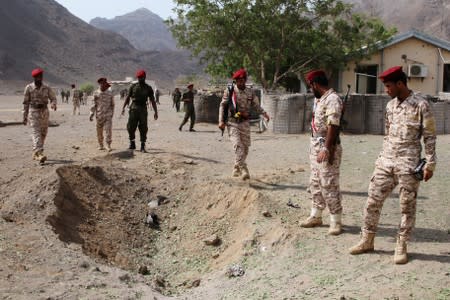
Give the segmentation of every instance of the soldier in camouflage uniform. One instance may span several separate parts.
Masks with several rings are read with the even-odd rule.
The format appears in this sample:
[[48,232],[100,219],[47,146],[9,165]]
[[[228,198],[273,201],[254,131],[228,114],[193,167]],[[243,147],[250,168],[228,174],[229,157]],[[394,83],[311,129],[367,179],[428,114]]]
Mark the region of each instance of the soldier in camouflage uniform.
[[[243,68],[234,73],[232,78],[237,82],[229,89],[227,88],[224,92],[222,100],[220,104],[219,113],[219,127],[222,131],[228,125],[230,138],[232,142],[235,153],[235,162],[232,173],[233,178],[241,176],[243,180],[248,180],[250,176],[246,161],[251,143],[249,118],[251,109],[260,114],[263,114],[267,121],[271,118],[268,115],[259,104],[258,98],[251,88],[246,87],[247,73]],[[229,120],[224,120],[225,111],[228,111]]]
[[193,89],[194,85],[192,84],[187,85],[188,91],[185,93],[183,93],[181,101],[185,102],[184,103],[184,107],[185,115],[183,120],[180,126],[179,127],[179,131],[182,131],[182,128],[188,121],[190,118],[190,127],[189,131],[194,132],[195,132],[194,126],[196,117],[195,113],[194,100],[194,93]]
[[311,171],[309,188],[312,196],[312,207],[310,216],[299,225],[302,227],[309,228],[322,225],[322,212],[328,206],[330,213],[330,224],[328,233],[332,235],[339,235],[342,231],[342,223],[341,219],[342,211],[342,198],[339,185],[340,168],[342,153],[342,149],[338,135],[339,131],[340,121],[343,109],[343,102],[333,89],[328,87],[328,80],[324,72],[320,70],[316,70],[307,74],[306,79],[311,88],[316,98],[314,104],[313,115],[311,124],[312,130],[312,135],[310,143],[310,155]]
[[24,107],[23,112],[23,123],[25,126],[29,122],[32,129],[33,151],[33,159],[38,161],[42,164],[47,159],[43,152],[44,152],[44,144],[48,131],[49,115],[49,111],[47,106],[50,99],[52,109],[56,112],[57,106],[57,101],[56,96],[53,90],[42,82],[43,78],[43,70],[38,68],[32,71],[32,77],[34,78],[34,82],[26,86],[24,93],[24,99],[23,103]]
[[98,79],[100,87],[94,94],[94,104],[91,108],[90,121],[93,121],[94,114],[96,117],[96,122],[97,135],[99,146],[99,150],[104,150],[103,137],[103,131],[107,132],[106,133],[106,149],[111,152],[112,132],[112,122],[114,111],[114,97],[112,93],[108,90],[110,86],[106,78],[102,78]]
[[127,128],[129,134],[130,144],[129,149],[136,150],[135,135],[136,128],[139,128],[141,145],[140,152],[146,152],[145,145],[147,137],[148,126],[147,123],[148,111],[147,113],[148,100],[150,99],[154,112],[154,119],[158,120],[158,113],[153,91],[152,87],[145,82],[146,74],[144,70],[139,70],[136,74],[138,81],[138,83],[133,84],[130,88],[122,110],[122,116],[125,111],[125,109],[132,98],[132,102],[129,109],[129,116]]
[[406,75],[402,70],[402,66],[389,68],[378,77],[383,81],[387,94],[393,98],[387,105],[386,110],[385,136],[382,150],[375,164],[375,169],[369,185],[368,196],[364,212],[364,224],[362,228],[361,239],[359,243],[350,249],[350,254],[360,254],[374,250],[374,240],[384,200],[388,197],[394,188],[399,184],[401,217],[394,257],[394,264],[407,264],[407,243],[409,239],[415,222],[416,200],[420,179],[415,176],[414,171],[420,160],[422,148],[420,139],[423,137],[426,162],[423,172],[423,181],[428,181],[433,175],[436,163],[436,154],[435,150],[436,138],[435,120],[429,104],[423,97],[408,89]]
[[76,113],[76,110],[78,110],[78,115],[80,115],[80,104],[82,100],[82,92],[76,88],[75,84],[73,84],[71,85],[72,89],[72,93],[73,111],[73,115],[77,114]]

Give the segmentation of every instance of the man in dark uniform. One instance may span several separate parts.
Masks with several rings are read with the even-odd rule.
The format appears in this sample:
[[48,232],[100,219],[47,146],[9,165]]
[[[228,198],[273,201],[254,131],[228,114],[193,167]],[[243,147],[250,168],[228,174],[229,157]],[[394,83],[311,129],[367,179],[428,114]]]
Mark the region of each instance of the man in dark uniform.
[[187,85],[188,91],[185,93],[183,93],[182,100],[184,102],[184,106],[185,114],[183,121],[179,127],[179,131],[182,131],[182,128],[187,122],[190,118],[190,127],[189,131],[194,132],[195,132],[194,127],[193,129],[195,122],[195,118],[194,97],[194,93],[193,89],[194,85],[192,84]]
[[181,93],[179,89],[180,88],[175,88],[175,91],[174,89],[172,97],[173,99],[173,107],[175,107],[177,112],[181,111],[180,110]]
[[145,147],[146,137],[148,129],[147,120],[148,113],[147,108],[149,98],[154,111],[154,119],[157,120],[158,116],[157,108],[152,87],[145,82],[146,76],[146,72],[143,70],[139,70],[136,74],[139,83],[134,83],[130,88],[122,109],[122,116],[125,112],[125,109],[132,98],[132,102],[129,109],[129,117],[127,125],[127,128],[129,135],[130,142],[129,149],[136,150],[135,135],[136,128],[139,128],[141,145],[140,152],[146,152]]

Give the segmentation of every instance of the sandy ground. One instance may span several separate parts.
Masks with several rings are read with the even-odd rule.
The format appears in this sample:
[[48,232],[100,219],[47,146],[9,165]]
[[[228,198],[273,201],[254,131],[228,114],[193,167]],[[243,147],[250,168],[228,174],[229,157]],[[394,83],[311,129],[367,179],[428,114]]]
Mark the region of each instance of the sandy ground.
[[[88,122],[88,106],[82,107],[80,116],[71,116],[71,104],[60,104],[57,112],[51,112],[52,123],[46,143],[47,164],[40,166],[31,160],[30,127],[12,124],[21,120],[21,96],[0,96],[0,121],[10,125],[0,128],[1,141],[0,152],[0,294],[3,299],[340,299],[450,299],[450,221],[449,194],[450,136],[438,136],[438,168],[431,182],[422,185],[419,193],[416,226],[409,248],[410,262],[402,267],[392,263],[397,225],[400,219],[397,190],[385,203],[373,254],[350,256],[347,249],[358,241],[368,183],[382,140],[382,136],[346,135],[342,137],[344,150],[341,184],[343,195],[345,233],[337,237],[327,236],[327,225],[313,229],[301,229],[298,224],[309,213],[310,201],[306,190],[308,183],[308,135],[274,135],[268,132],[259,135],[254,129],[249,164],[252,180],[245,182],[230,178],[233,156],[231,144],[212,124],[196,124],[197,133],[177,130],[183,114],[175,113],[167,96],[162,97],[158,122],[149,115],[148,153],[127,151],[126,117],[118,117],[122,102],[116,97],[112,154],[97,150],[94,122]],[[226,274],[227,268],[238,263],[245,271],[244,276],[229,278]],[[150,212],[158,217],[159,226],[149,226],[144,222]],[[218,237],[218,244],[211,246],[204,242],[212,237]],[[290,200],[299,208],[286,205]]]

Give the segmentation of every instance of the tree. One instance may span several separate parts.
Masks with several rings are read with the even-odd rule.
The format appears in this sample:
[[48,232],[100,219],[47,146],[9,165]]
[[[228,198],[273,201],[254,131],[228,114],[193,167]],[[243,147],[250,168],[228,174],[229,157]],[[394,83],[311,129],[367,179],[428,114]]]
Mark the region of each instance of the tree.
[[95,89],[95,86],[93,84],[89,83],[84,83],[84,84],[80,86],[80,90],[84,93],[84,91],[87,95],[91,95]]
[[288,76],[297,76],[313,68],[324,68],[331,71],[341,69],[349,60],[359,60],[368,56],[395,33],[395,29],[387,29],[380,20],[352,13],[352,6],[339,0],[175,0],[177,19],[170,18],[167,22],[179,45],[188,49],[195,55],[200,57],[207,66],[206,71],[213,76],[230,76],[231,72],[241,67],[245,67],[265,89],[276,88],[279,83]]

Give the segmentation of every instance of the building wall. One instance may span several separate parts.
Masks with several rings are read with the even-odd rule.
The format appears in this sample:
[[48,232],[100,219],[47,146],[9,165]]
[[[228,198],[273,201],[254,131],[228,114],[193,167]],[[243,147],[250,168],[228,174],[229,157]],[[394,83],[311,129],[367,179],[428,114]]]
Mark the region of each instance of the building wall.
[[[375,54],[369,59],[358,63],[361,65],[370,65],[374,64],[378,65],[378,72],[380,73],[392,66],[401,65],[407,74],[409,64],[414,63],[424,64],[428,69],[428,73],[427,77],[421,78],[409,78],[408,85],[412,90],[426,94],[433,95],[437,95],[443,90],[443,63],[436,46],[415,38],[410,38],[388,47]],[[341,79],[340,91],[344,91],[347,84],[352,84],[352,91],[356,86],[356,76],[354,72],[356,64],[352,61],[341,74]],[[377,84],[377,90],[379,94],[384,93],[382,84],[378,79]],[[441,50],[445,60],[450,60],[450,51]],[[402,59],[402,55],[406,55],[407,59]]]

